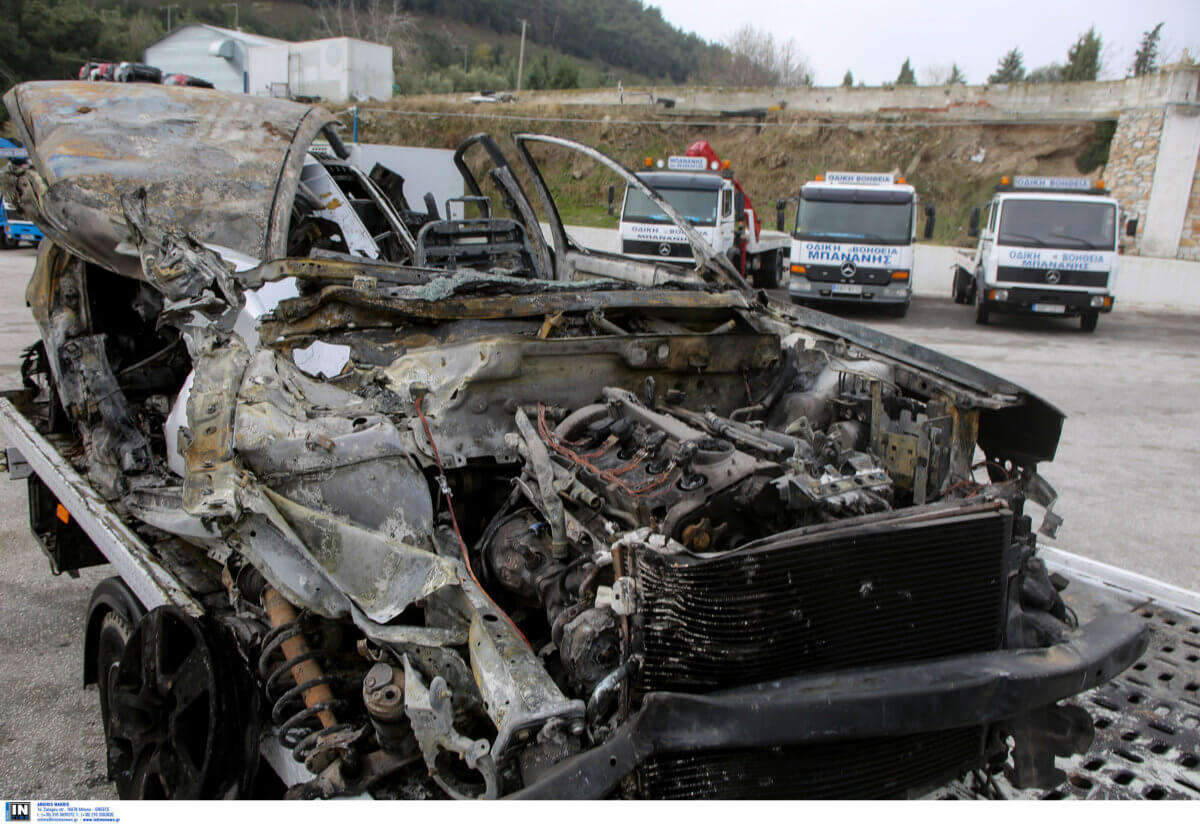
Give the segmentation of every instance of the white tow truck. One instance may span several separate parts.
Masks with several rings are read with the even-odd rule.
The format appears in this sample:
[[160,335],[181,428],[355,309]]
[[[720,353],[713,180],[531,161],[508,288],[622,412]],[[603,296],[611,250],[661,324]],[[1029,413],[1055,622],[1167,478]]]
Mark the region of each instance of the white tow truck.
[[[893,174],[831,171],[804,185],[796,198],[797,212],[791,243],[789,294],[794,303],[869,303],[885,307],[899,316],[904,316],[911,302],[913,258],[919,198],[914,187]],[[926,205],[925,239],[932,237],[935,216],[933,205]],[[778,203],[777,226],[783,229],[785,199]]]
[[[980,239],[970,267],[956,264],[952,295],[956,302],[975,305],[977,324],[986,325],[993,312],[1028,313],[1079,318],[1083,332],[1095,331],[1100,314],[1112,312],[1118,271],[1119,204],[1101,182],[1085,178],[1003,177],[984,213],[976,206],[970,216],[969,234]],[[1126,221],[1126,233],[1132,237],[1136,232],[1137,218]]]
[[[786,262],[789,237],[783,232],[764,231],[751,200],[734,177],[728,161],[723,161],[708,142],[701,140],[692,144],[683,155],[670,156],[665,163],[647,158],[640,179],[682,213],[712,247],[728,256],[744,277],[751,277],[756,287],[777,288]],[[627,185],[620,214],[619,231],[622,253],[639,259],[687,264],[693,262],[693,253],[687,239],[662,210],[641,192]]]

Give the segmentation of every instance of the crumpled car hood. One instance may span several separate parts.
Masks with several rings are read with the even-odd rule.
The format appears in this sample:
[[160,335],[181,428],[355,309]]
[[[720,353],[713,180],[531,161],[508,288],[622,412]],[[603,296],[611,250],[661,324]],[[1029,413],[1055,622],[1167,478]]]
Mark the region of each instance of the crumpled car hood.
[[142,275],[136,250],[120,244],[129,238],[121,198],[133,189],[144,189],[147,218],[155,225],[184,232],[199,242],[227,247],[259,260],[283,257],[290,210],[309,143],[334,117],[322,108],[275,99],[223,94],[186,87],[75,82],[22,83],[3,97],[37,172],[19,178],[19,200],[32,199],[46,223],[44,230],[57,242],[86,259],[134,278]]

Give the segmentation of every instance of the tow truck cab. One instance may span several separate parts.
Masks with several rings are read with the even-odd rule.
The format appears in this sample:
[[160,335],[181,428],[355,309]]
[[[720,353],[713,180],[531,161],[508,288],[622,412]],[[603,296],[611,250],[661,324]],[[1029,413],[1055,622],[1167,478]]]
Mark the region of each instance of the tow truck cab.
[[[670,171],[642,172],[638,177],[684,215],[702,237],[718,250],[731,249],[734,241],[734,191],[731,179],[723,178],[720,174],[704,170],[692,172],[677,171],[673,164]],[[639,190],[627,186],[622,207],[619,225],[622,253],[642,259],[686,263],[691,263],[693,259],[691,248],[683,234],[654,203]],[[671,157],[671,163],[692,158]]]
[[[708,141],[697,141],[689,147],[686,154],[669,157],[665,163],[646,158],[646,170],[638,175],[639,179],[675,207],[714,249],[727,255],[744,277],[751,278],[761,289],[778,287],[787,257],[788,236],[780,232],[764,231],[751,200],[734,177],[728,160],[721,160]],[[683,232],[637,187],[626,186],[618,227],[622,253],[645,260],[691,265],[694,261],[693,252]]]
[[[870,303],[883,305],[902,317],[911,302],[913,251],[916,235],[918,197],[914,187],[888,173],[828,172],[801,188],[791,243],[789,294],[794,303]],[[925,238],[931,237],[934,225],[934,209],[926,206]]]
[[[1088,332],[1095,330],[1100,313],[1112,312],[1118,269],[1119,205],[1100,182],[1085,178],[1003,177],[989,205],[972,210],[969,233],[980,238],[971,268],[956,266],[954,296],[959,303],[975,303],[977,323],[986,325],[992,312],[1028,313],[1080,318],[1081,327]],[[1127,234],[1136,233],[1136,219],[1127,223]]]

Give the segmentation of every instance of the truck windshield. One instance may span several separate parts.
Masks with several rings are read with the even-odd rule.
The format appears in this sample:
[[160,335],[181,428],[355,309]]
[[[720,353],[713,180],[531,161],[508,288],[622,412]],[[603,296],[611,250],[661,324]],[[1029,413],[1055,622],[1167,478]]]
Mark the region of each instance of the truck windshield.
[[872,241],[891,244],[908,244],[911,240],[912,203],[860,203],[825,200],[810,200],[802,198],[799,205],[796,227],[797,233],[801,238],[834,241]]
[[[666,200],[692,224],[711,227],[716,222],[719,199],[717,189],[679,189],[657,188],[657,193]],[[630,188],[627,192],[622,218],[626,222],[648,222],[667,223],[671,222],[667,215],[639,190]]]
[[1011,199],[1002,204],[997,243],[1004,246],[1113,250],[1115,246],[1115,207],[1110,203],[1093,203],[1074,201],[1031,200]]

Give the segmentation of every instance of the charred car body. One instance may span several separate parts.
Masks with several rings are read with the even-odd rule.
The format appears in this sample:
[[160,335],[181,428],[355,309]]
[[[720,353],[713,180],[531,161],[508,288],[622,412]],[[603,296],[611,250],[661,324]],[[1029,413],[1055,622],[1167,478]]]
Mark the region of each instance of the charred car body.
[[[1110,678],[1133,662],[1146,645],[1139,620],[1111,615],[1080,628],[1039,559],[1027,501],[1046,508],[1042,529],[1054,529],[1053,492],[1035,468],[1053,457],[1064,416],[1023,389],[929,350],[753,292],[665,201],[645,189],[693,242],[695,267],[647,263],[582,249],[569,240],[538,168],[538,152],[579,151],[643,190],[635,175],[592,149],[545,135],[513,135],[517,164],[487,135],[470,138],[455,156],[481,218],[440,220],[436,204],[411,208],[396,170],[360,170],[308,150],[320,134],[344,157],[329,114],[305,105],[174,87],[121,88],[72,83],[21,85],[4,98],[35,163],[4,183],[47,234],[27,296],[43,337],[27,354],[24,402],[165,586],[158,604],[116,578],[99,587],[89,613],[86,676],[99,684],[111,776],[125,797],[229,797],[264,792],[264,775],[277,773],[294,797],[368,793],[381,797],[845,797],[913,795],[950,778],[1005,765],[1018,784],[1055,781],[1054,759],[1089,742],[1091,719],[1056,702]],[[56,501],[31,478],[35,530],[60,569],[106,560],[52,517]]]

